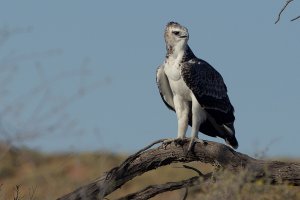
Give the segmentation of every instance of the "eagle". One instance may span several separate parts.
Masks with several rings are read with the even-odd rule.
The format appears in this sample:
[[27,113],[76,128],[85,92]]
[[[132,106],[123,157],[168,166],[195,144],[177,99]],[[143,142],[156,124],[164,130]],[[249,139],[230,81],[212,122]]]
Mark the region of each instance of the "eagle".
[[176,140],[182,140],[185,136],[189,124],[191,127],[191,138],[188,150],[190,150],[195,140],[203,143],[203,140],[198,138],[198,132],[214,137],[220,137],[224,139],[227,145],[235,149],[238,147],[238,142],[235,136],[234,122],[235,118],[234,113],[234,108],[231,103],[227,93],[227,88],[222,77],[219,72],[215,69],[207,62],[195,56],[188,44],[189,34],[188,29],[176,22],[169,22],[166,26],[164,35],[167,51],[164,63],[159,66],[156,72],[156,80],[161,97],[166,106],[171,110],[176,112],[178,123],[178,132]]

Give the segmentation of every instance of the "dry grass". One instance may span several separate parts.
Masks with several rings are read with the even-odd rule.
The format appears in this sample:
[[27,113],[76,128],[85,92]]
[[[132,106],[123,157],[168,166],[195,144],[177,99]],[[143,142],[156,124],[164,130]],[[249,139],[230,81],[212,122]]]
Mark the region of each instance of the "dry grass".
[[0,166],[0,183],[1,187],[0,194],[0,199],[6,200],[13,199],[16,185],[20,186],[19,191],[20,195],[24,200],[28,199],[32,190],[35,189],[35,199],[41,199],[45,200],[54,198],[71,191],[77,187],[94,179],[102,175],[102,173],[121,163],[125,156],[115,155],[108,153],[91,153],[69,154],[61,154],[49,155],[23,149],[21,150],[15,150],[7,152],[1,159]]
[[298,187],[285,184],[281,185],[272,185],[268,184],[263,180],[261,180],[254,182],[251,181],[251,175],[245,171],[236,174],[226,171],[221,171],[215,174],[216,182],[213,182],[194,187],[188,200],[196,199],[207,200],[213,200],[217,199],[228,200],[280,200],[284,199],[289,200],[300,200],[300,188]]
[[[100,176],[106,171],[119,164],[125,159],[126,155],[117,155],[109,153],[100,152],[73,154],[43,154],[38,152],[25,149],[13,149],[2,155],[0,162],[0,200],[46,200],[54,199],[73,190],[79,186],[89,182]],[[243,173],[234,175],[227,172],[222,172],[215,175],[218,181],[212,184],[203,184],[190,189],[188,199],[202,199],[206,200],[223,199],[236,199],[247,200],[253,199],[257,200],[290,199],[300,199],[300,188],[286,185],[276,186],[266,185],[261,182],[251,183],[247,182],[247,174]],[[129,193],[137,191],[150,184],[158,184],[170,181],[178,181],[196,175],[195,172],[182,168],[180,164],[174,164],[145,174],[132,180],[108,197],[111,200]],[[166,193],[159,195],[153,199],[157,200],[162,199],[182,199],[185,190],[179,190],[172,192]],[[211,166],[196,162],[188,164],[200,169],[204,173],[212,170]]]

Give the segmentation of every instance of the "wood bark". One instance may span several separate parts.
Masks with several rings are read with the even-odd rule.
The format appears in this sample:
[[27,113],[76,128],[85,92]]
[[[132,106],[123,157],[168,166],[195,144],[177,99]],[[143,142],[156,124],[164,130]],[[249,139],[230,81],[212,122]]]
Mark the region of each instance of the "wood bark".
[[[187,152],[189,144],[189,139],[185,139],[178,143],[173,142],[166,144],[162,144],[154,148],[150,148],[164,141],[164,139],[161,139],[144,148],[138,152],[130,156],[119,166],[112,169],[102,177],[86,185],[81,187],[70,193],[58,198],[58,200],[91,200],[102,199],[117,189],[130,180],[148,171],[153,170],[159,167],[179,162],[184,163],[195,161],[199,161],[205,163],[209,163],[215,166],[226,169],[233,172],[238,172],[246,169],[253,175],[253,179],[258,179],[263,178],[267,179],[269,183],[278,184],[285,182],[298,186],[300,185],[300,163],[261,160],[255,159],[247,155],[235,151],[226,145],[210,141],[206,141],[203,143],[195,143],[191,151]],[[166,183],[170,186],[162,185],[158,187],[153,186],[151,190],[151,186],[140,193],[150,193],[155,195],[162,192],[183,188],[195,184],[197,178],[194,177],[177,183]],[[139,199],[131,196],[131,199]],[[160,191],[156,193],[154,190]],[[204,177],[206,175],[200,175]]]

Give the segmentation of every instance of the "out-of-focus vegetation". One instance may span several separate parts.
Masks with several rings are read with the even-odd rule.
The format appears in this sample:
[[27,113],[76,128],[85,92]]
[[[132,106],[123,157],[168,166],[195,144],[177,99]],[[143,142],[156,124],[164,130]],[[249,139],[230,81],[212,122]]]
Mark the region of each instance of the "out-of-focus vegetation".
[[[15,200],[17,187],[18,185],[18,191],[19,199],[26,200],[50,200],[72,191],[78,187],[91,181],[103,175],[104,172],[121,163],[126,157],[126,155],[117,155],[105,152],[82,153],[47,154],[23,148],[11,148],[7,150],[6,146],[2,143],[0,150],[2,152],[0,160],[0,200]],[[189,189],[189,194],[188,199],[196,199],[213,200],[217,199],[268,200],[278,199],[295,200],[300,199],[300,188],[288,185],[272,186],[261,182],[249,183],[247,173],[231,174],[225,171],[216,173],[215,176],[217,180],[215,183],[205,183]],[[114,199],[139,190],[150,184],[161,184],[170,181],[179,181],[197,175],[192,170],[184,169],[180,163],[152,171],[134,179],[112,194],[107,198]],[[153,199],[157,200],[161,199],[182,199],[186,190],[179,190],[158,195]],[[212,171],[212,166],[201,163],[196,162],[188,164],[199,169],[204,173]]]
[[[76,155],[72,153],[49,155],[23,148],[16,148],[13,146],[20,146],[46,135],[55,135],[59,137],[65,136],[71,132],[73,136],[84,132],[84,128],[80,126],[78,120],[67,109],[72,103],[87,95],[91,91],[101,86],[109,84],[110,80],[109,77],[92,79],[88,58],[84,59],[82,63],[78,67],[70,68],[58,65],[53,67],[60,69],[49,74],[47,67],[43,66],[44,60],[57,56],[61,56],[63,52],[60,48],[37,52],[32,52],[30,47],[25,51],[19,51],[8,45],[13,38],[32,31],[32,27],[22,28],[12,28],[8,26],[0,26],[0,120],[0,200],[15,199],[13,200],[49,199],[53,199],[59,195],[71,190],[94,177],[100,176],[102,172],[114,166],[121,160],[119,156],[115,156],[103,153],[87,154],[83,153]],[[63,85],[71,85],[77,86],[64,89]],[[90,167],[95,165],[94,172]],[[57,84],[61,86],[58,90]]]
[[[41,199],[45,200],[50,199],[54,199],[65,193],[70,192],[77,187],[102,175],[102,173],[119,164],[126,156],[116,155],[108,153],[81,153],[47,154],[25,149],[12,148],[0,157],[0,183],[1,187],[0,194],[0,200],[13,200],[13,195],[18,184],[22,199],[29,199],[30,193],[34,192],[34,196],[37,200]],[[5,152],[5,147],[1,147],[1,152]]]
[[219,199],[226,200],[300,200],[300,188],[296,186],[286,185],[288,184],[276,185],[271,185],[265,182],[265,180],[260,180],[253,182],[250,180],[251,176],[245,171],[236,174],[232,174],[232,173],[225,170],[216,173],[216,182],[201,185],[193,188],[188,200],[196,199],[207,200],[215,200]]

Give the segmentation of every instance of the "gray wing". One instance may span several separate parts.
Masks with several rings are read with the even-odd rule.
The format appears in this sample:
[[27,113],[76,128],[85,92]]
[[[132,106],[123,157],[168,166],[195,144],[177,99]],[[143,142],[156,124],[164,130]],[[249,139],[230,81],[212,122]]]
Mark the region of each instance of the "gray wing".
[[161,97],[163,101],[169,109],[175,111],[174,106],[173,98],[173,94],[170,87],[168,78],[167,77],[164,71],[164,65],[160,65],[157,69],[156,74],[156,80],[157,84]]
[[209,64],[203,60],[195,58],[182,64],[181,73],[183,79],[187,85],[192,91],[199,103],[215,120],[219,125],[225,124],[229,124],[233,123],[235,119],[234,114],[234,109],[230,102],[229,98],[227,94],[227,88],[225,84],[221,75]]

